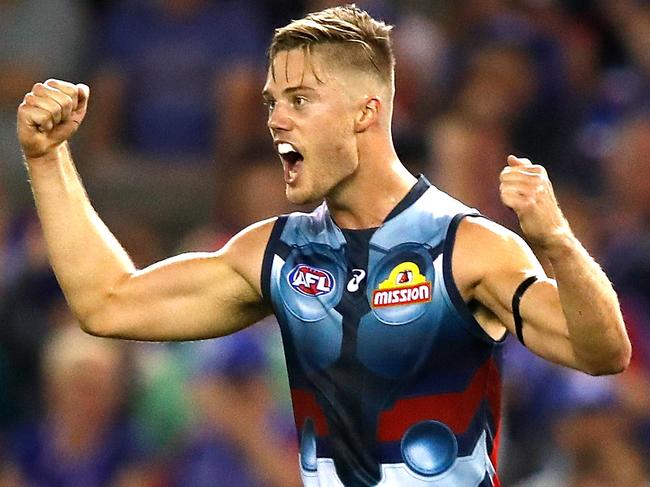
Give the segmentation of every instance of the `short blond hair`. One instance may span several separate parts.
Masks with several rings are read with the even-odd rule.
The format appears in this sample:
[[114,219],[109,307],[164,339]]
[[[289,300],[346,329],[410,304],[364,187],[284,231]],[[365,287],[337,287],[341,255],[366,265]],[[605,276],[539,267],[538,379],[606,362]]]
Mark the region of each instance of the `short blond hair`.
[[374,74],[385,83],[392,85],[394,81],[395,60],[390,33],[393,26],[374,19],[365,11],[358,8],[353,4],[330,8],[317,12],[311,13],[301,19],[293,21],[284,27],[276,29],[268,53],[269,64],[273,74],[273,60],[278,52],[296,49],[303,49],[311,54],[313,48],[323,49],[330,58],[341,65]]

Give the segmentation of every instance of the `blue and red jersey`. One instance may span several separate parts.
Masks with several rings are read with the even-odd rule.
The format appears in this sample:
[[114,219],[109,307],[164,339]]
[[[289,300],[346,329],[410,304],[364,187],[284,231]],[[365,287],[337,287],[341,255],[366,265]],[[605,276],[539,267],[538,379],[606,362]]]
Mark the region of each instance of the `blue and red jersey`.
[[462,218],[477,213],[431,185],[422,177],[379,227],[361,230],[340,229],[334,222],[325,203],[310,214],[296,213],[278,218],[265,253],[261,284],[281,326],[300,448],[300,468],[305,487],[499,486],[496,471],[500,410],[500,342],[496,342],[485,333],[462,298],[452,277],[451,262],[456,230]]

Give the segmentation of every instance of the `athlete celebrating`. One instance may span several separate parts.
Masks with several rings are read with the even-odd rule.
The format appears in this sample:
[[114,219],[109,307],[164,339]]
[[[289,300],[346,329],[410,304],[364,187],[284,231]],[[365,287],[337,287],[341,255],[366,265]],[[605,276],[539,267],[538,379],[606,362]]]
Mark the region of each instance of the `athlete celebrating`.
[[312,214],[296,213],[264,221],[243,230],[218,252],[184,254],[138,270],[92,208],[75,169],[66,141],[74,134],[86,114],[89,87],[55,80],[36,84],[18,109],[18,130],[53,267],[69,303],[85,331],[98,336],[143,340],[183,340],[216,337],[232,333],[274,312],[281,326],[300,444],[300,469],[305,486],[498,486],[495,470],[500,410],[500,348],[507,332],[515,334],[531,351],[548,360],[592,374],[618,373],[629,364],[631,349],[615,293],[605,275],[576,239],[560,210],[544,167],[510,155],[501,176],[501,200],[517,213],[523,233],[549,259],[555,279],[548,278],[524,240],[437,189],[423,177],[414,178],[399,161],[390,136],[395,69],[389,27],[351,5],[313,13],[276,31],[270,47],[268,73],[263,95],[268,109],[268,126],[283,167],[287,198],[295,203],[324,201]]

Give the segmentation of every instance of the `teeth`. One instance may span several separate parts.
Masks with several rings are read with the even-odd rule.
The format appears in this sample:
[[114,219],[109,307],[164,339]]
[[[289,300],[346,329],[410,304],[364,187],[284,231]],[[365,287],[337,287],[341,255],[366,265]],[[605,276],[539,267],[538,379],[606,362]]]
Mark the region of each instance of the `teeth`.
[[282,143],[278,144],[278,151],[280,155],[284,155],[289,153],[292,152],[298,152],[291,144],[287,143]]

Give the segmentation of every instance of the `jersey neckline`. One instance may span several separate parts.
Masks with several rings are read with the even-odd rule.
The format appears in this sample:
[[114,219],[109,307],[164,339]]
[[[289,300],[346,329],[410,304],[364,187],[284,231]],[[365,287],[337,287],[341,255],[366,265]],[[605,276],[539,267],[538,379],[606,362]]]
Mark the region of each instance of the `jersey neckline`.
[[408,192],[385,218],[383,224],[400,214],[418,200],[431,186],[431,184],[423,174],[420,174],[417,181]]
[[385,218],[380,226],[355,229],[343,228],[338,225],[332,216],[326,203],[324,203],[327,210],[327,214],[330,219],[339,230],[344,233],[358,233],[371,232],[373,233],[390,220],[397,216],[408,208],[420,198],[432,185],[424,175],[420,174],[416,182],[409,191],[397,204],[389,213]]

